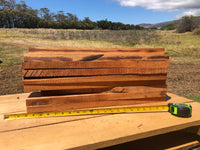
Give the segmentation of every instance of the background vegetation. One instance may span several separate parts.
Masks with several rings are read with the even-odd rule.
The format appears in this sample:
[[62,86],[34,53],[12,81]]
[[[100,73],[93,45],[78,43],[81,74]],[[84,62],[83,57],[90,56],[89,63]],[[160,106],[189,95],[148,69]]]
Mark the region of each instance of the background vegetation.
[[195,30],[196,30],[200,29],[200,17],[194,16],[183,16],[183,17],[176,21],[173,21],[174,23],[166,25],[166,26],[161,27],[161,30],[175,30],[176,28],[176,32],[180,33],[191,32]]
[[29,6],[26,5],[25,1],[20,1],[22,2],[18,3],[17,4],[15,0],[0,0],[0,28],[45,28],[66,29],[100,29],[121,30],[140,29],[144,29],[141,27],[136,25],[125,24],[118,22],[112,22],[105,19],[106,20],[101,20],[96,22],[90,21],[89,17],[85,17],[82,21],[75,15],[70,13],[66,13],[63,11],[59,11],[56,13],[52,12],[47,8],[41,8],[40,10],[34,9],[33,9]]

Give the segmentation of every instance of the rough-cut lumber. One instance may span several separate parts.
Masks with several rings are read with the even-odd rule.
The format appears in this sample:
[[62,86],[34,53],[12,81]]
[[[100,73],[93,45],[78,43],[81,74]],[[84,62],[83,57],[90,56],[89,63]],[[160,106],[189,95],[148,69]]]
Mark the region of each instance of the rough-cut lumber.
[[36,89],[38,90],[30,90],[30,89],[27,91],[40,91],[41,95],[39,96],[50,96],[61,95],[65,95],[80,94],[86,94],[91,93],[89,94],[94,93],[99,93],[111,90],[114,87],[109,87],[105,88],[92,88],[76,89],[67,89],[55,90],[57,89],[49,90],[41,90],[43,91]]
[[61,84],[66,84],[70,85],[74,84],[78,85],[81,83],[85,83],[88,85],[91,83],[98,83],[121,82],[128,82],[133,81],[137,82],[144,81],[155,81],[166,80],[167,76],[165,75],[113,75],[109,76],[100,76],[82,77],[71,77],[59,78],[41,79],[30,79],[22,80],[22,83],[25,85],[41,85],[46,84],[50,85]]
[[66,62],[62,61],[52,62],[33,62],[35,61],[27,62],[23,62],[22,67],[24,69],[55,69],[55,68],[59,69],[66,68],[66,69],[73,68],[122,68],[141,67],[150,67],[154,66],[155,68],[164,67],[168,67],[169,65],[169,60],[148,60],[146,61],[142,60],[132,61],[124,61],[114,60],[112,61],[72,61]]
[[91,101],[79,103],[73,103],[49,105],[41,105],[31,106],[27,106],[27,112],[31,113],[40,112],[60,111],[72,109],[92,108],[97,107],[102,107],[115,106],[128,105],[132,105],[145,103],[149,103],[160,102],[165,100],[165,97],[160,97],[156,98],[147,98],[144,100],[139,99],[133,100],[119,100],[101,101],[97,101],[93,102]]
[[74,53],[82,53],[82,52],[91,54],[102,53],[124,53],[141,54],[164,54],[164,48],[75,48],[71,47],[63,48],[46,47],[30,47],[29,49],[29,53],[45,54],[50,53],[50,54],[55,53],[53,54]]
[[180,149],[184,150],[188,150],[192,149],[196,146],[199,146],[200,144],[200,142],[197,140],[190,142],[182,144],[182,145],[171,147],[164,150],[182,150]]
[[144,74],[167,74],[167,67],[155,68],[151,67],[153,68],[120,68],[102,69],[50,69],[40,70],[42,69],[34,70],[24,70],[23,73],[24,78],[32,78],[49,77],[59,77],[78,76],[95,76],[108,75],[125,75]]
[[31,97],[26,100],[26,105],[28,106],[41,105],[60,104],[75,103],[79,103],[100,101],[104,101],[117,100],[115,101],[122,100],[128,100],[152,98],[152,99],[158,97],[166,97],[166,88],[144,87],[146,86],[138,86],[136,87],[117,87],[109,91],[103,93],[91,94],[74,95],[58,96],[37,97]]
[[24,62],[40,62],[65,61],[100,61],[117,60],[130,60],[128,61],[137,60],[167,60],[169,59],[169,55],[140,55],[124,54],[118,55],[120,54],[98,54],[94,55],[90,54],[62,54],[58,55],[46,54],[29,54],[31,53],[24,55]]
[[120,86],[155,86],[166,87],[165,80],[152,80],[150,81],[137,81],[119,82],[96,82],[98,83],[92,82],[94,83],[89,82],[88,84],[86,83],[69,84],[54,84],[50,85],[46,84],[37,85],[24,85],[24,91],[31,91],[48,90],[76,90],[93,89],[106,89],[115,87]]
[[[166,94],[166,82],[167,70],[169,66],[169,56],[164,54],[164,48],[50,48],[40,47],[38,48],[30,48],[28,54],[24,55],[23,69],[22,73],[23,77],[24,91],[41,91],[40,96],[32,96],[27,99],[27,106],[28,112],[57,111],[61,110],[72,109],[95,107],[115,106],[154,102],[159,101],[164,101]],[[112,91],[118,87],[118,91]],[[120,88],[124,90],[119,90]]]
[[73,85],[75,86],[61,85],[51,85],[53,86],[47,85],[24,85],[24,91],[28,92],[29,91],[38,91],[43,90],[41,91],[52,90],[70,90],[68,91],[72,90],[72,91],[76,90],[81,91],[81,90],[96,89],[94,90],[99,89],[109,89],[114,87],[110,86],[86,86],[88,85],[84,86],[77,86]]
[[103,93],[91,94],[73,95],[61,96],[57,96],[35,97],[31,97],[26,100],[27,110],[29,113],[36,112],[55,111],[71,109],[91,108],[96,107],[105,107],[112,106],[129,105],[133,104],[146,103],[160,101],[164,101],[166,96],[166,88],[144,87],[146,86],[138,86],[136,87],[117,87],[109,91]]

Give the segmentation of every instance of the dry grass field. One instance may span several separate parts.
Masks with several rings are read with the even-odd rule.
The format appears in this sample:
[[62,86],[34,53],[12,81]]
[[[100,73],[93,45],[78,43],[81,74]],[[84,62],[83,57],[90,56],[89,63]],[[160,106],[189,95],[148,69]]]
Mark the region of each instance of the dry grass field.
[[76,47],[162,47],[166,49],[166,54],[170,54],[170,65],[167,82],[169,92],[173,93],[193,99],[200,102],[200,36],[190,33],[178,34],[173,31],[142,30],[133,31],[126,31],[92,30],[89,31],[85,30],[75,30],[53,29],[0,29],[0,95],[11,94],[23,92],[23,87],[21,83],[21,63],[23,60],[23,55],[28,52],[28,47],[33,46]]

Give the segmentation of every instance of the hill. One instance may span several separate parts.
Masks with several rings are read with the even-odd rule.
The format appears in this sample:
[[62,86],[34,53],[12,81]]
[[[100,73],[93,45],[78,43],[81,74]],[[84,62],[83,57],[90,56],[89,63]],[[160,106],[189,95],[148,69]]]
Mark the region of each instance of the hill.
[[174,21],[162,22],[154,24],[150,24],[146,23],[139,24],[139,26],[146,28],[155,28],[160,29],[160,28],[165,26],[169,24],[173,24],[178,20],[172,20]]

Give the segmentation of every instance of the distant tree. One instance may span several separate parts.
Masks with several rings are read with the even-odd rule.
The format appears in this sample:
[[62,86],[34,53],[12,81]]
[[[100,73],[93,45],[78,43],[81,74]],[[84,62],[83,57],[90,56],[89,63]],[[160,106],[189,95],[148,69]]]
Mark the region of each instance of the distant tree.
[[67,21],[68,17],[69,16],[65,15],[64,11],[58,11],[57,14],[54,15],[54,20],[55,20],[54,24],[54,28],[61,28],[66,29],[67,27]]
[[5,0],[0,0],[0,9],[4,9],[7,8],[7,3],[9,3]]
[[195,29],[200,27],[200,19],[198,17],[190,16],[183,16],[179,21],[178,19],[177,26],[177,32],[179,33],[190,32],[194,30]]
[[8,0],[7,3],[8,8],[11,9],[15,9],[16,5],[16,1],[14,0]]
[[144,28],[138,25],[136,25],[135,28],[136,30],[140,30],[144,29]]
[[105,29],[111,29],[112,23],[112,22],[107,20],[106,18],[105,20],[103,20],[97,21],[97,24],[98,28]]
[[69,13],[67,13],[67,28],[70,29],[77,29],[78,28],[78,24],[79,20],[77,16],[73,14]]
[[111,25],[110,29],[115,30],[126,30],[126,26],[120,22],[112,22]]
[[79,28],[82,29],[95,29],[97,25],[96,24],[96,23],[90,20],[89,17],[85,17],[84,20],[79,23]]
[[54,14],[50,12],[51,11],[47,8],[40,8],[40,9],[39,13],[42,19],[49,21],[53,21],[54,19]]
[[162,30],[172,30],[176,29],[176,24],[169,24],[160,28]]
[[25,1],[21,0],[20,2],[16,3],[16,0],[0,0],[0,28],[15,28],[13,27],[20,28],[52,28],[73,29],[99,29],[120,30],[126,30],[139,29],[143,29],[139,26],[136,26],[128,24],[124,24],[120,22],[112,22],[107,20],[107,19],[94,22],[87,17],[86,16],[83,20],[79,20],[79,18],[75,15],[70,13],[66,13],[63,11],[58,11],[57,13],[53,13],[47,8],[41,8],[40,10],[34,9],[33,10],[30,6],[26,5]]
[[58,11],[56,15],[54,17],[56,21],[61,22],[66,22],[66,21],[68,17],[68,15],[67,17],[64,13],[64,11]]

